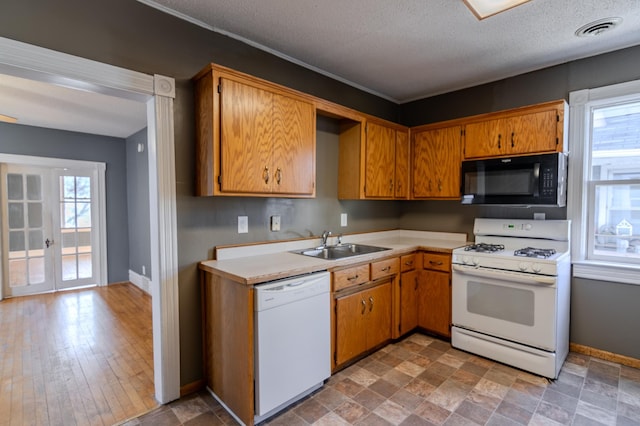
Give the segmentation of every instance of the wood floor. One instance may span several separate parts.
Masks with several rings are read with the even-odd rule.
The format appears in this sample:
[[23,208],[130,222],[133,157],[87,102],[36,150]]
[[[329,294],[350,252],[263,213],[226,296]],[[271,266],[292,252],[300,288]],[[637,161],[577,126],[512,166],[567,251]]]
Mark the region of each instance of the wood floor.
[[100,287],[8,299],[0,302],[0,425],[111,425],[145,412],[158,405],[154,397],[151,301],[150,297],[131,284],[116,284],[106,287]]

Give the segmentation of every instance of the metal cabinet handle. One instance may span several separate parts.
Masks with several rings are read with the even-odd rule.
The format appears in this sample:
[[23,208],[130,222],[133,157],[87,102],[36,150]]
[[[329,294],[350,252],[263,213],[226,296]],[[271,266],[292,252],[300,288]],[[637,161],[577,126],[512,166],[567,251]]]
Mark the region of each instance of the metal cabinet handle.
[[359,275],[353,275],[355,276],[348,277],[347,280],[352,281],[358,279]]
[[374,305],[374,298],[371,296],[369,299],[370,303],[370,307],[369,312],[372,312]]
[[282,176],[282,170],[279,168],[277,168],[276,173],[276,181],[278,185],[280,185]]
[[381,272],[387,272],[391,270],[391,267],[389,266],[383,268],[382,267]]
[[393,179],[390,179],[389,187],[391,192],[393,192],[393,188],[394,184],[393,183]]
[[498,149],[501,149],[501,134],[499,134],[498,137]]
[[270,178],[269,169],[269,168],[265,166],[263,173],[263,179],[266,184],[268,184]]
[[436,262],[431,260],[428,262],[432,265],[442,266],[443,264],[443,262],[442,261]]
[[405,264],[407,266],[413,266],[413,263],[415,262],[411,261],[406,261]]
[[515,134],[516,133],[512,132],[511,137],[511,147],[513,148],[515,146],[514,141],[514,136]]
[[361,300],[362,306],[361,316],[362,314],[363,316],[366,310],[366,303],[364,299]]
[[442,190],[442,183],[441,179],[438,179],[438,191],[441,192]]

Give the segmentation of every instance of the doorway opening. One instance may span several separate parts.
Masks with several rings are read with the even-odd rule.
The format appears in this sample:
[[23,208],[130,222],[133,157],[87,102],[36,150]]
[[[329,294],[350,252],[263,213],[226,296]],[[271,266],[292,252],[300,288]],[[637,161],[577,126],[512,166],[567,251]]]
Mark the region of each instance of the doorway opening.
[[180,356],[178,282],[177,242],[173,100],[175,96],[175,81],[171,78],[159,75],[149,75],[0,37],[0,73],[79,89],[143,102],[146,106],[148,132],[149,172],[149,214],[151,249],[151,276],[154,382],[156,400],[163,404],[178,399],[180,395]]

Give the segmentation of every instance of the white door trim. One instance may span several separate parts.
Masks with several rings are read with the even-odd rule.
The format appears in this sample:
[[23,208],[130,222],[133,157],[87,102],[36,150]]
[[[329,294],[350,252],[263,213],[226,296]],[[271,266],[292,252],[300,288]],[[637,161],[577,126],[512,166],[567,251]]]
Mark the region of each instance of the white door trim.
[[175,95],[175,83],[173,77],[153,76],[0,37],[0,73],[52,83],[146,102],[147,106],[149,145],[150,205],[152,276],[154,371],[155,398],[163,404],[179,398],[180,392],[179,305],[178,300],[176,199],[175,194],[175,163],[173,121],[173,99]]

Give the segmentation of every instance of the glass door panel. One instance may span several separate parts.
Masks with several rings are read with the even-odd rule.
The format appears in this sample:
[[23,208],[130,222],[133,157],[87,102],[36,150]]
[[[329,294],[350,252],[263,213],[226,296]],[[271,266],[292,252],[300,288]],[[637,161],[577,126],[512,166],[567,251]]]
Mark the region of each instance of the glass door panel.
[[6,296],[15,296],[54,290],[53,254],[49,249],[52,235],[47,192],[44,185],[49,181],[49,170],[42,168],[12,165],[2,165],[3,219],[4,238],[3,246],[7,248],[3,257],[6,265],[3,278],[4,288]]
[[95,201],[93,185],[94,181],[90,173],[85,173],[78,170],[74,171],[67,169],[59,172],[58,180],[59,186],[59,221],[60,225],[59,234],[59,257],[61,266],[57,288],[66,288],[96,283],[94,265],[97,260],[95,256],[93,228],[95,221],[94,216],[95,212],[92,206]]

